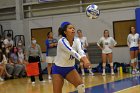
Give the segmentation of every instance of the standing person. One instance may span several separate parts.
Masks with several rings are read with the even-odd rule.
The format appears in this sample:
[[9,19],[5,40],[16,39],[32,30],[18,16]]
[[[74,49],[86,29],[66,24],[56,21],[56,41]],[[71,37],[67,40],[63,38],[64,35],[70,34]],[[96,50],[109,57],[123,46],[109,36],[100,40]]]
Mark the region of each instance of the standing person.
[[79,60],[81,62],[83,62],[85,67],[90,67],[90,63],[84,52],[81,48],[81,44],[79,39],[78,38],[74,38],[75,34],[75,29],[73,25],[71,23],[67,22],[63,22],[61,25],[59,30],[61,30],[62,34],[63,37],[58,41],[57,52],[57,53],[56,57],[54,61],[55,65],[54,64],[52,68],[53,80],[53,92],[56,93],[62,93],[62,88],[64,83],[64,79],[65,79],[71,83],[77,88],[78,92],[79,93],[84,93],[85,91],[85,85],[84,85],[82,80],[80,76],[74,67],[75,63],[75,58]]
[[[77,30],[78,38],[79,38],[81,42],[82,48],[83,49],[85,53],[89,60],[88,52],[87,54],[87,49],[88,45],[87,38],[83,36],[82,30],[78,29],[80,30]],[[81,62],[80,61],[80,66],[82,73],[82,75],[85,75],[83,63]],[[89,70],[90,75],[94,75],[91,68],[87,70]]]
[[57,47],[57,41],[58,43],[57,39],[53,38],[53,32],[48,32],[47,36],[46,45],[46,51],[47,49],[46,54],[46,60],[48,63],[47,69],[48,71],[48,79],[52,79],[51,76],[51,71],[52,65],[56,55]]
[[103,71],[102,75],[106,75],[105,71],[106,65],[106,61],[109,60],[111,69],[111,74],[114,75],[113,63],[112,58],[112,50],[117,43],[113,38],[109,36],[109,31],[108,30],[104,30],[104,36],[100,38],[100,39],[97,43],[97,44],[102,51],[102,60],[103,64],[102,62],[103,70]]
[[[38,62],[39,72],[39,80],[42,82],[46,82],[44,81],[43,81],[42,72],[41,65],[41,61],[43,61],[42,52],[40,47],[37,43],[36,39],[32,37],[31,41],[31,45],[27,48],[26,55],[26,63],[28,59],[29,64],[30,63]],[[31,80],[32,84],[35,84],[35,76],[31,76]]]
[[133,69],[132,72],[132,74],[136,74],[137,72],[136,68],[137,64],[138,51],[139,47],[138,46],[139,35],[137,32],[136,34],[135,27],[131,27],[130,29],[130,33],[127,38],[127,44],[130,49],[130,53],[131,65]]

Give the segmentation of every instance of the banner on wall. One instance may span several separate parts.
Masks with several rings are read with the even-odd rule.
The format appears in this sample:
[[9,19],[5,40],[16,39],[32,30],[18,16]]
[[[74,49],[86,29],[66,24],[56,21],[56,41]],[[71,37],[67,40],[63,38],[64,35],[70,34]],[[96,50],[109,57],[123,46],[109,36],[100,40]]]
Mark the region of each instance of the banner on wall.
[[136,8],[135,10],[136,22],[136,32],[140,34],[140,8]]

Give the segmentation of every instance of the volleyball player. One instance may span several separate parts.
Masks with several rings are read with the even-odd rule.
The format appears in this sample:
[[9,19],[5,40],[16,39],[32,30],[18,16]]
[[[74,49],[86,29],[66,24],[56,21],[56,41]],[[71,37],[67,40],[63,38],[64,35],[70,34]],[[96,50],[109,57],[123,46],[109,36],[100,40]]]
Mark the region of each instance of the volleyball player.
[[[63,38],[59,39],[57,47],[57,53],[56,57],[54,61],[55,65],[54,64],[52,68],[53,80],[53,89],[54,93],[62,93],[62,88],[64,83],[64,79],[65,79],[71,83],[77,88],[78,92],[79,93],[84,93],[85,91],[85,85],[84,85],[80,76],[74,67],[75,62],[75,58],[79,60],[81,62],[83,62],[85,67],[90,67],[90,63],[84,52],[81,48],[81,44],[79,39],[78,38],[74,38],[75,34],[75,30],[73,25],[69,22],[63,22],[61,25],[59,30],[61,30]],[[79,52],[76,52],[77,51]]]
[[113,38],[109,36],[109,31],[108,30],[104,30],[104,36],[100,38],[100,39],[97,43],[97,44],[102,51],[102,60],[103,64],[102,62],[103,70],[102,76],[103,74],[103,76],[106,75],[105,71],[106,65],[106,61],[109,60],[111,69],[111,74],[114,75],[113,63],[112,58],[112,50],[117,43]]
[[[78,37],[79,38],[81,42],[82,48],[83,49],[85,53],[89,60],[89,58],[87,50],[88,45],[87,38],[83,36],[82,30],[78,29],[77,31]],[[83,63],[81,62],[80,61],[80,66],[82,74],[83,75],[85,75]],[[91,68],[87,70],[89,70],[89,75],[94,75]]]
[[130,49],[130,56],[131,62],[130,60],[131,63],[132,69],[133,67],[132,74],[136,74],[137,72],[136,68],[137,64],[137,60],[139,47],[138,46],[139,35],[137,32],[136,34],[135,27],[131,27],[130,29],[130,33],[127,38],[127,44]]

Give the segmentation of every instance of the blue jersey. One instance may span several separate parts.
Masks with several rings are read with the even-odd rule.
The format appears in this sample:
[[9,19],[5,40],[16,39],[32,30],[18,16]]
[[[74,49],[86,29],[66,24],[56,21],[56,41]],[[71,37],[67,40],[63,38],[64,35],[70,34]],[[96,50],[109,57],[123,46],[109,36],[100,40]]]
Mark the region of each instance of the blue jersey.
[[47,39],[45,43],[46,45],[46,56],[56,56],[57,47],[56,46],[54,47],[50,47],[50,44],[57,43],[58,42],[57,39]]

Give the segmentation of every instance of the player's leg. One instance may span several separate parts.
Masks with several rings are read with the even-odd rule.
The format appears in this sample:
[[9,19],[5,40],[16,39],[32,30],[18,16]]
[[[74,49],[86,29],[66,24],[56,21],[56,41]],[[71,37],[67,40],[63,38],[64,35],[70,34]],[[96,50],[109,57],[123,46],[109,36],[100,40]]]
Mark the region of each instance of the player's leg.
[[134,63],[135,59],[134,60],[135,56],[134,57],[135,53],[133,50],[130,50],[130,56],[131,62],[130,60],[131,63],[132,69],[133,67],[132,74],[135,74],[135,67]]
[[80,66],[81,72],[83,76],[85,75],[83,63],[81,62],[80,61]]
[[[92,67],[87,69],[89,70],[89,75],[94,75],[94,73],[92,71]],[[86,55],[89,60],[89,56],[87,52]]]
[[102,53],[102,63],[103,71],[102,75],[106,75],[105,70],[106,66],[107,54]]
[[135,60],[134,63],[136,73],[139,73],[139,71],[137,71],[137,67],[138,59],[138,50],[135,51],[134,60]]
[[51,74],[52,62],[52,58],[50,57],[45,58],[47,59],[48,64],[47,68],[48,74],[48,79],[53,79],[51,78]]
[[62,93],[62,89],[64,82],[64,80],[62,76],[58,74],[54,74],[52,75],[53,85],[53,93]]
[[109,53],[108,56],[111,69],[111,74],[114,75],[114,71],[112,58],[112,53]]
[[3,66],[0,64],[0,81],[4,81],[4,79],[2,77],[4,70]]
[[82,80],[80,76],[76,70],[75,69],[71,71],[66,75],[66,80],[73,84],[77,89],[78,91],[78,93],[85,93],[85,85],[84,85]]

